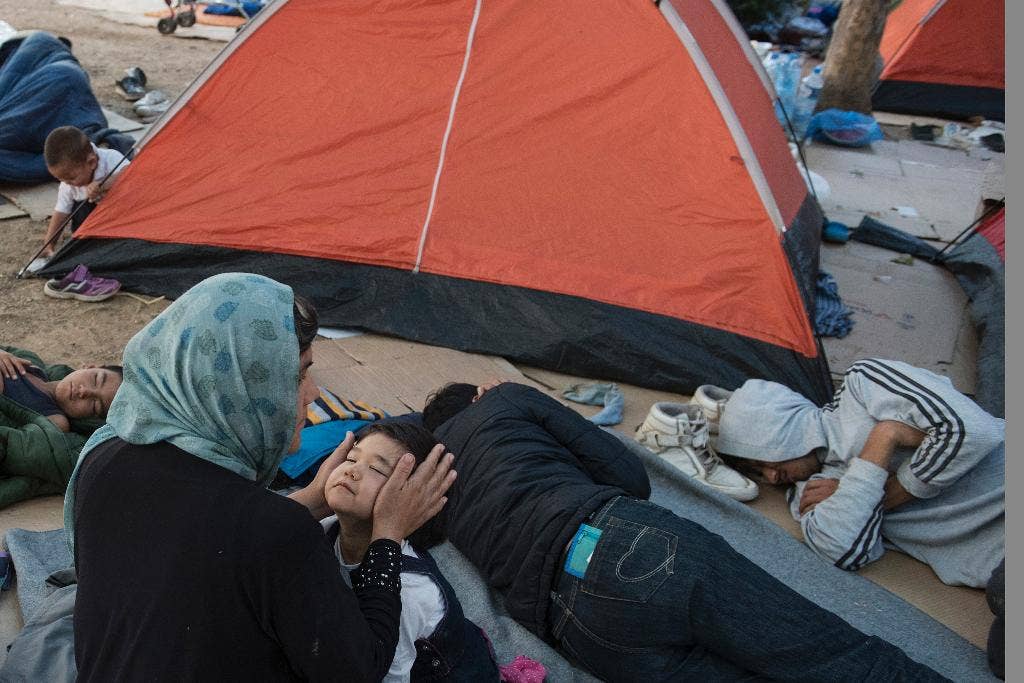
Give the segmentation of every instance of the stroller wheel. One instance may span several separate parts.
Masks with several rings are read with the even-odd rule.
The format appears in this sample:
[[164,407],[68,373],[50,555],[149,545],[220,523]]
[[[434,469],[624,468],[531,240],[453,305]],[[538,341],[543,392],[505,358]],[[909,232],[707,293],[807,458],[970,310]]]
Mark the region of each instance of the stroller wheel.
[[177,23],[183,27],[192,27],[196,22],[196,16],[195,12],[190,10],[191,11],[182,12],[177,15]]
[[176,30],[177,24],[176,20],[173,18],[166,17],[159,19],[157,26],[158,31],[162,34],[171,34]]

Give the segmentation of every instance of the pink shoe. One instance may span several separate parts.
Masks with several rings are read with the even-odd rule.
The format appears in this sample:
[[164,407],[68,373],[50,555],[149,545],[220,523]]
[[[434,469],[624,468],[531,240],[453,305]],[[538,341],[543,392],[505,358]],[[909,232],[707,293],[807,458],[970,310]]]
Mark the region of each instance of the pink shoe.
[[44,294],[51,297],[63,299],[70,298],[91,302],[98,302],[114,296],[120,289],[121,285],[116,279],[92,276],[87,267],[80,264],[61,280],[51,279],[44,286]]

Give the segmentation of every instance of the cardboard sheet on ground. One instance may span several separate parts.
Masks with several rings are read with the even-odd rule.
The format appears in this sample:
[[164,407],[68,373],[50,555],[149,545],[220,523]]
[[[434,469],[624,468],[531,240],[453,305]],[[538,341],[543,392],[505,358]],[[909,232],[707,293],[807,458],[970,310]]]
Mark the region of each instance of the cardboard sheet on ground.
[[[804,152],[809,168],[824,177],[831,187],[831,194],[822,207],[829,218],[855,227],[865,214],[922,238],[951,240],[974,220],[981,197],[988,162],[961,151],[927,145],[918,141],[896,141],[882,140],[865,149],[848,149],[819,144],[806,145]],[[917,215],[901,215],[897,207],[914,207]]]
[[5,197],[0,194],[0,220],[20,217],[28,215],[27,213]]
[[842,245],[822,245],[820,268],[836,277],[842,301],[854,311],[852,332],[842,339],[827,337],[822,339],[832,372],[840,373],[857,360],[867,357],[878,357],[896,359],[949,376],[959,391],[973,393],[975,378],[974,355],[962,347],[973,343],[966,297],[953,275],[947,269],[916,259],[911,266],[892,262],[898,253],[870,245],[851,241]]
[[52,213],[56,201],[58,185],[57,181],[38,185],[0,184],[0,195],[2,195],[25,213],[34,221],[42,221],[47,219]]
[[[315,343],[314,373],[319,384],[348,392],[347,396],[364,400],[393,412],[420,408],[427,392],[449,381],[480,382],[495,378],[524,382],[535,386],[587,417],[600,408],[566,402],[560,392],[569,385],[590,380],[527,366],[511,366],[501,359],[468,354],[375,335],[333,341],[319,340]],[[900,553],[891,552],[861,573],[941,621],[976,645],[983,645],[991,619],[981,590],[944,586],[927,566]],[[624,420],[616,429],[629,434],[642,422],[652,404],[658,401],[688,401],[687,396],[656,391],[620,384],[625,396]],[[795,536],[799,536],[799,528],[788,513],[781,488],[765,487],[764,495],[752,503],[752,507]],[[884,345],[890,330],[881,329],[865,336],[863,349],[867,355],[892,356],[893,349]],[[933,287],[943,287],[949,273],[931,271],[919,274]],[[864,247],[888,255],[879,263],[886,264],[893,253],[865,245],[850,243],[855,248]],[[951,285],[962,304],[963,294],[954,280]],[[919,341],[923,338],[921,329],[917,329],[914,338]],[[973,361],[962,364],[973,373]],[[832,360],[833,369],[842,369],[838,361]],[[409,381],[421,388],[409,391]],[[893,268],[916,268],[894,264]]]
[[104,108],[103,113],[107,120],[109,127],[114,128],[123,132],[131,132],[143,129],[144,124],[138,121],[127,118],[111,110]]
[[529,383],[513,365],[501,358],[472,354],[375,335],[362,335],[335,340],[318,339],[314,344],[314,364],[312,372],[318,384],[331,389],[335,387],[347,397],[366,401],[393,414],[421,410],[427,395],[447,382],[456,381],[483,383],[492,379],[507,379]]

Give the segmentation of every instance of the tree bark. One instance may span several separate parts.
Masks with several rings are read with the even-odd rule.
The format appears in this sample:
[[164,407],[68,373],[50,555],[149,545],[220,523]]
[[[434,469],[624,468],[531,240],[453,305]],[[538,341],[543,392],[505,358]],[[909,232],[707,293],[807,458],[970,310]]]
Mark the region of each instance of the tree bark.
[[827,53],[823,73],[824,85],[815,111],[833,108],[871,114],[871,93],[879,72],[876,62],[889,4],[888,0],[845,0],[842,5]]

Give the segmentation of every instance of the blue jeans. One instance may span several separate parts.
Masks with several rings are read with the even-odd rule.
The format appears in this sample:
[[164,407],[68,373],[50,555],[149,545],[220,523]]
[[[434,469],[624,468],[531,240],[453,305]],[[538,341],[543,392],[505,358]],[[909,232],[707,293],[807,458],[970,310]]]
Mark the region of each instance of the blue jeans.
[[739,681],[776,679],[810,681],[938,681],[947,679],[908,658],[900,649],[878,638],[865,635],[834,614],[810,602],[735,551],[720,536],[651,502],[618,496],[596,513],[587,524],[603,531],[582,580],[561,570],[551,601],[548,623],[561,651],[580,666],[608,681]]

